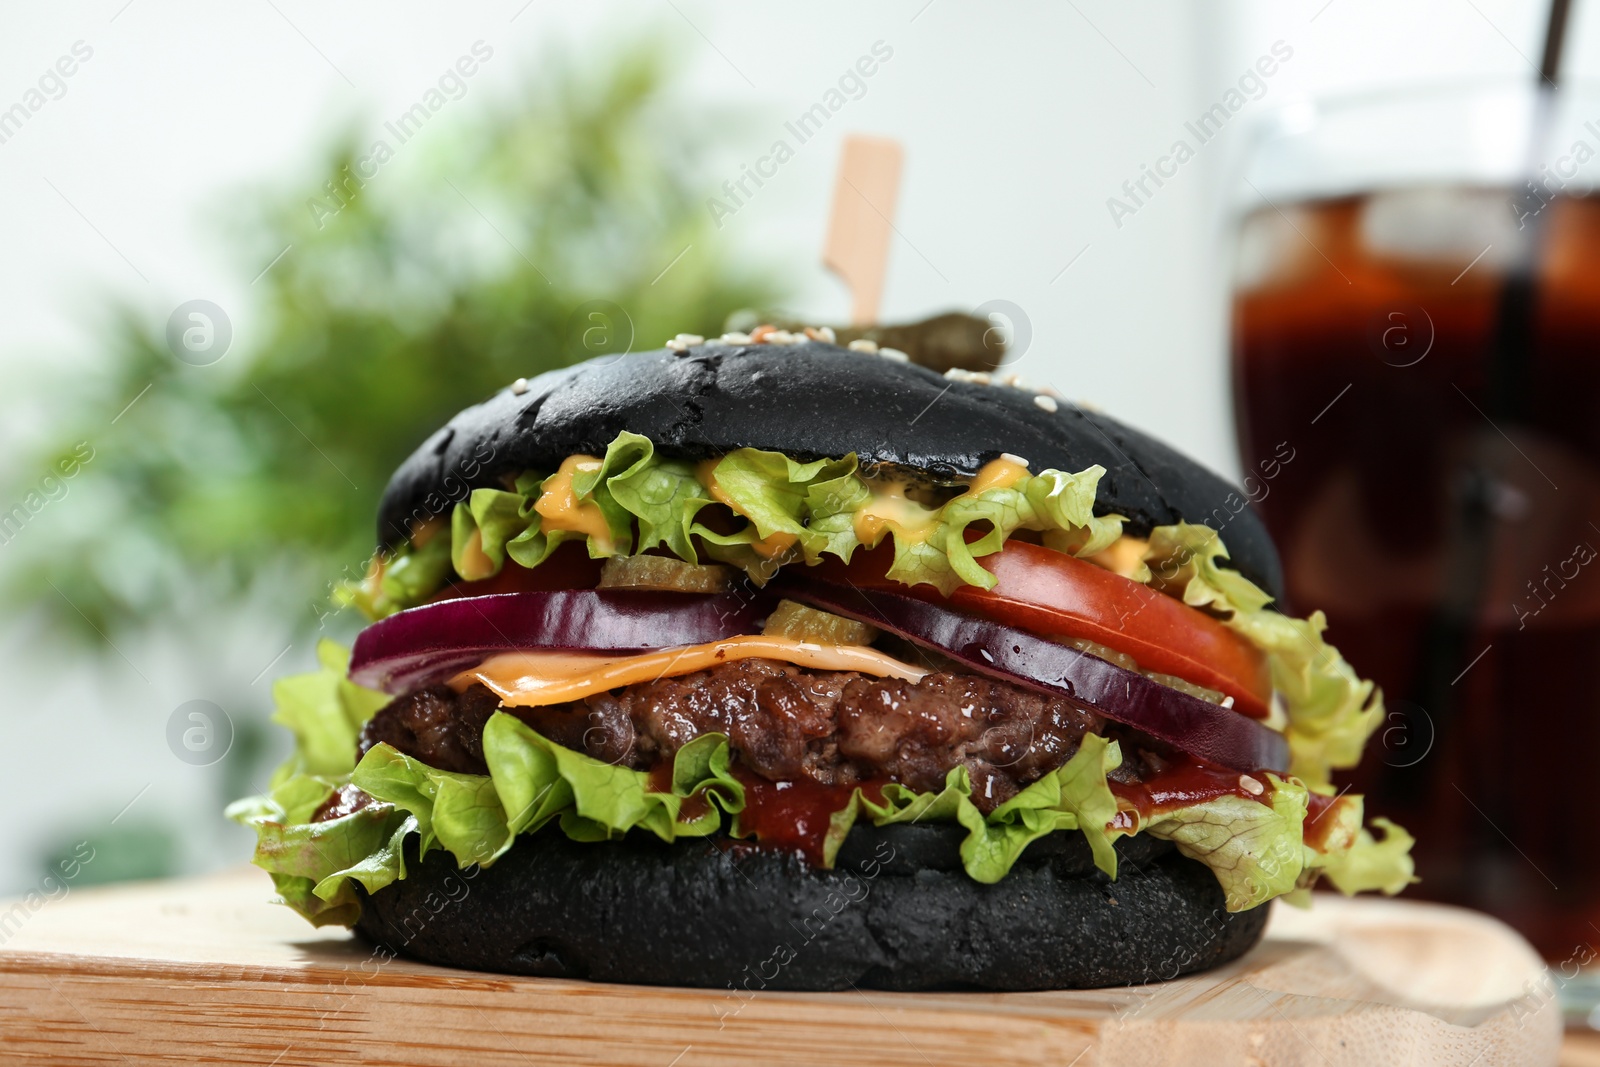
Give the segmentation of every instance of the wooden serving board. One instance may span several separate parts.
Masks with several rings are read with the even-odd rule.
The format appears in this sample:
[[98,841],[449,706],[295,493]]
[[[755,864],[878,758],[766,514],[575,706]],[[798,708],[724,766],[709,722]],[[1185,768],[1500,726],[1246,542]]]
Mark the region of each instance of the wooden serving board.
[[63,899],[0,907],[0,1061],[72,1065],[190,1063],[304,1065],[409,1064],[621,1064],[668,1067],[708,1064],[920,1064],[1199,1065],[1554,1064],[1561,1036],[1559,1015],[1537,956],[1505,926],[1471,912],[1414,903],[1320,897],[1311,913],[1278,906],[1266,941],[1241,961],[1204,975],[1139,988],[1020,994],[762,993],[743,999],[714,991],[515,978],[380,959],[341,929],[316,931],[279,905],[263,872],[244,867],[206,878],[72,891]]

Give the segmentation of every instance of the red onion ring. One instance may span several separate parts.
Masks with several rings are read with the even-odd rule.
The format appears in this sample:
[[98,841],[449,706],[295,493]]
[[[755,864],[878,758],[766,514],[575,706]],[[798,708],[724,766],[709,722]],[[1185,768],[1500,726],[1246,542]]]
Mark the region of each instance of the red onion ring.
[[770,607],[770,598],[732,593],[718,595],[626,590],[562,590],[497,594],[445,600],[405,610],[374,623],[359,634],[352,650],[350,678],[359,684],[394,694],[408,692],[443,681],[497,653],[515,650],[599,650],[631,653],[714,641],[755,631]]

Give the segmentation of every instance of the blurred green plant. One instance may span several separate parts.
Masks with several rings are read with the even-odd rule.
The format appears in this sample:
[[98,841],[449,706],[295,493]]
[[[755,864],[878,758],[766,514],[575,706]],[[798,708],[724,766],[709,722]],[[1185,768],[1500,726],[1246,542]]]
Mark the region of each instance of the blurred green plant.
[[[373,174],[372,145],[347,134],[328,152],[325,174],[230,205],[232,231],[252,272],[282,253],[252,286],[262,306],[247,337],[236,314],[233,349],[214,366],[187,366],[167,348],[166,326],[124,307],[116,314],[103,376],[73,388],[94,397],[53,439],[91,442],[95,457],[72,479],[73,515],[49,535],[16,537],[0,585],[86,637],[111,634],[203,598],[264,597],[310,627],[330,582],[357,572],[373,547],[375,506],[391,470],[438,424],[512,380],[624,347],[652,348],[679,331],[715,334],[735,308],[772,305],[780,290],[770,274],[732,260],[715,239],[696,172],[703,145],[726,131],[729,118],[673,99],[665,48],[644,44],[610,48],[601,62],[550,60],[517,97],[468,124],[457,111],[436,119]],[[137,396],[139,400],[108,430],[109,415]],[[31,489],[25,477],[12,483],[8,501]]]

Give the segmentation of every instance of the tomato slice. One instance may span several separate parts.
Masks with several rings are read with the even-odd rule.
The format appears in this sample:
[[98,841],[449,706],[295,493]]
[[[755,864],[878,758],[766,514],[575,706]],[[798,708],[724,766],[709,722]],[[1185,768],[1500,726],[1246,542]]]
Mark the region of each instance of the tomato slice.
[[[1132,657],[1143,670],[1173,675],[1233,697],[1235,710],[1255,718],[1266,718],[1271,697],[1270,674],[1262,651],[1215,618],[1147,586],[1070,555],[1030,543],[1011,540],[1003,550],[977,561],[998,578],[991,590],[962,585],[947,600],[956,606],[1053,639],[1089,639]],[[893,555],[881,548],[859,555],[845,571],[846,579],[864,586],[890,589],[933,600],[945,600],[929,585],[908,588],[884,576]]]

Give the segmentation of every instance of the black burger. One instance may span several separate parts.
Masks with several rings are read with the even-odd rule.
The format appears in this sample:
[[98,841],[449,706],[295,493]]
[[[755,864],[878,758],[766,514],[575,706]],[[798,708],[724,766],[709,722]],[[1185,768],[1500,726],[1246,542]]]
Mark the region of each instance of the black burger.
[[763,329],[708,342],[682,335],[662,350],[600,359],[517,383],[452,419],[403,463],[384,492],[371,568],[342,594],[372,618],[349,654],[325,642],[321,671],[277,683],[278,717],[298,743],[268,792],[229,809],[260,835],[256,855],[286,902],[317,924],[348,924],[386,949],[441,964],[509,973],[734,989],[1036,989],[1142,983],[1236,959],[1259,939],[1274,897],[1304,898],[1313,884],[1397,892],[1412,879],[1408,834],[1381,818],[1365,829],[1361,798],[1333,788],[1330,773],[1354,764],[1383,714],[1381,696],[1323,640],[1324,618],[1280,613],[1281,572],[1273,546],[1240,491],[1172,449],[1101,414],[1000,375],[932,371],[866,341],[839,348],[830,332]]

